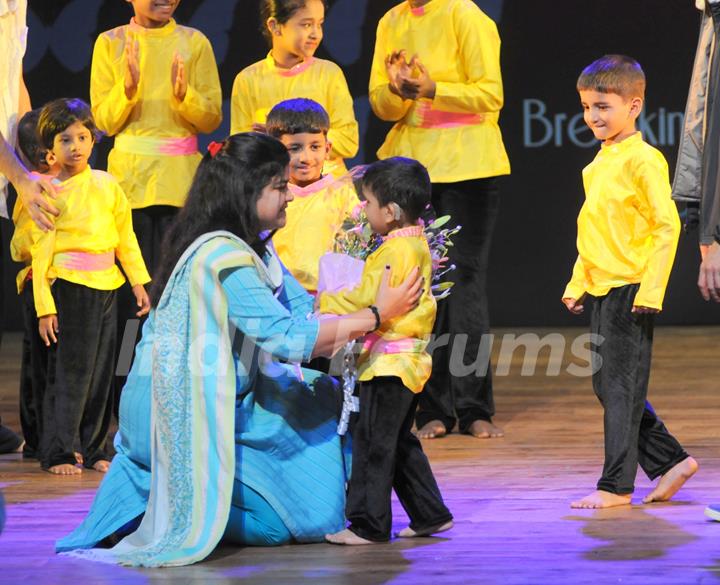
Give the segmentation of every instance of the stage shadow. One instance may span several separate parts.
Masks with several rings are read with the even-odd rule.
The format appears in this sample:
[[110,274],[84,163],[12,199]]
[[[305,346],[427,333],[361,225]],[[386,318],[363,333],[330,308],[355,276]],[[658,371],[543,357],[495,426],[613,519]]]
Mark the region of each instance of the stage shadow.
[[[572,520],[586,523],[581,531],[583,535],[595,540],[605,541],[605,543],[582,554],[586,560],[613,561],[655,559],[665,556],[669,550],[698,540],[697,536],[684,530],[677,525],[648,512],[641,506],[622,506],[620,507],[597,510],[590,515],[574,515],[565,517],[566,520]],[[663,506],[674,505],[669,503]]]

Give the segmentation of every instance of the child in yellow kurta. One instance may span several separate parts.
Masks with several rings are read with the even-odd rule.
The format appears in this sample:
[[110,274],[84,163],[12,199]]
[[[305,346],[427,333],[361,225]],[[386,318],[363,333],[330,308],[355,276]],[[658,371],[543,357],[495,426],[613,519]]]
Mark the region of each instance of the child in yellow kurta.
[[[490,332],[486,286],[489,251],[500,200],[497,177],[511,172],[498,123],[499,113],[503,105],[503,90],[499,59],[500,41],[495,23],[470,0],[405,0],[387,12],[379,21],[369,87],[369,98],[372,109],[379,118],[395,123],[378,153],[379,158],[402,156],[415,158],[427,167],[433,184],[432,204],[437,213],[473,223],[456,236],[448,259],[455,265],[453,293],[438,309],[435,331],[438,338],[450,333],[450,346],[437,348],[433,355],[433,372],[420,401],[417,424],[421,438],[432,438],[449,433],[458,421],[460,431],[479,437],[501,436],[503,431],[493,424],[494,404],[488,352],[482,353],[482,337]],[[478,363],[478,370],[461,375],[453,375],[450,359],[457,334],[463,334],[464,363]]]
[[149,311],[149,300],[143,285],[150,280],[133,231],[130,206],[118,182],[109,174],[91,169],[88,165],[96,129],[89,106],[78,99],[61,99],[46,105],[41,113],[38,129],[42,142],[56,160],[59,168],[56,205],[60,211],[53,230],[44,232],[32,224],[32,285],[40,336],[50,349],[46,385],[43,402],[42,436],[40,441],[41,465],[53,473],[65,475],[78,473],[82,470],[75,467],[74,442],[79,437],[84,466],[105,472],[109,465],[104,446],[111,414],[110,401],[114,370],[116,331],[116,290],[126,281],[116,263],[117,258],[130,282],[141,316]]
[[157,265],[162,237],[171,219],[183,204],[201,156],[197,149],[197,134],[213,132],[221,122],[221,91],[216,62],[209,40],[198,30],[176,24],[172,16],[178,2],[158,5],[141,0],[133,0],[134,16],[130,23],[102,33],[96,41],[93,56],[90,93],[93,113],[99,128],[108,135],[116,137],[114,147],[109,156],[108,171],[119,180],[133,210],[133,221],[143,256],[152,275]]
[[660,312],[680,233],[679,217],[671,195],[667,163],[661,153],[645,142],[636,130],[635,121],[642,110],[645,87],[645,76],[639,64],[631,58],[619,55],[607,55],[584,69],[577,83],[586,123],[603,145],[595,160],[583,170],[586,199],[578,218],[578,256],[571,279],[563,295],[563,302],[573,314],[582,313],[585,295],[594,296],[590,328],[595,336],[593,386],[604,410],[605,462],[597,490],[571,505],[577,508],[602,508],[630,504],[638,463],[651,480],[660,477],[657,487],[643,499],[645,503],[668,500],[697,469],[697,464],[670,433],[646,400],[651,361],[654,315]]
[[286,225],[273,234],[273,245],[282,262],[305,289],[314,294],[317,290],[319,260],[326,252],[332,252],[336,236],[346,218],[357,208],[360,203],[350,175],[337,179],[330,174],[323,175],[324,164],[328,157],[331,145],[327,137],[330,124],[328,115],[321,105],[310,99],[298,98],[279,103],[271,111],[267,119],[267,133],[280,140],[287,148],[291,157],[289,187],[295,198],[287,204]]
[[330,115],[329,139],[333,147],[325,171],[339,178],[346,173],[346,168],[343,159],[355,156],[359,145],[358,125],[354,115],[352,98],[342,71],[335,63],[313,57],[323,37],[322,25],[326,11],[322,0],[308,0],[302,5],[295,0],[262,0],[261,10],[265,34],[271,45],[271,50],[265,59],[249,66],[238,74],[233,85],[231,103],[231,133],[262,129],[271,108],[280,101],[300,97],[312,99],[321,104]]
[[417,161],[397,157],[371,164],[363,177],[363,194],[367,201],[365,211],[372,229],[385,238],[383,244],[367,258],[360,285],[354,290],[320,294],[319,307],[321,313],[346,314],[371,305],[386,266],[393,267],[393,280],[399,283],[417,266],[428,284],[417,307],[403,316],[381,323],[377,313],[376,329],[367,335],[358,362],[358,377],[360,384],[359,417],[352,431],[352,471],[348,489],[346,516],[350,524],[346,530],[325,537],[331,543],[353,545],[389,541],[391,525],[391,492],[393,488],[410,519],[410,526],[399,533],[401,537],[424,536],[452,528],[452,516],[444,504],[428,461],[417,438],[411,432],[419,394],[430,374],[432,360],[426,349],[435,319],[436,302],[429,288],[432,277],[432,262],[429,248],[418,219],[430,200],[431,185],[426,169]]

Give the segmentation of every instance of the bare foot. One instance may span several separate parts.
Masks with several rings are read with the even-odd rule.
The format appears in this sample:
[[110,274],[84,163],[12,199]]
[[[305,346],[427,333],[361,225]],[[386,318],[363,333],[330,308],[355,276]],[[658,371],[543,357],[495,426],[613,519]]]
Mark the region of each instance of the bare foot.
[[374,542],[363,538],[357,535],[347,528],[334,534],[325,534],[325,540],[330,543],[341,545],[365,545],[374,544]]
[[692,457],[688,457],[677,464],[662,476],[654,490],[643,499],[643,503],[667,501],[682,487],[687,480],[695,474],[699,467],[697,462]]
[[492,422],[483,420],[476,420],[471,424],[466,433],[478,438],[499,438],[504,436],[504,431],[499,427],[493,424]]
[[99,460],[93,464],[92,468],[97,471],[103,473],[107,472],[110,466],[110,462],[106,460]]
[[82,454],[78,452],[74,452],[73,455],[74,453],[75,460],[77,464],[82,465],[84,461]]
[[46,470],[52,474],[61,475],[77,475],[82,473],[82,469],[75,466],[71,464],[61,464],[57,465],[51,466]]
[[571,503],[571,508],[593,509],[608,508],[617,506],[628,505],[631,503],[632,494],[620,495],[602,490],[598,490],[579,500]]
[[447,431],[443,423],[439,420],[432,420],[424,425],[415,432],[416,436],[421,439],[427,439],[440,438],[446,435]]
[[23,440],[19,447],[14,450],[14,453],[22,453],[23,451],[24,445],[25,447],[26,442]]
[[410,528],[409,526],[397,533],[397,536],[401,538],[410,538],[428,536],[449,530],[454,526],[453,521],[451,520],[439,525],[435,525],[417,532]]

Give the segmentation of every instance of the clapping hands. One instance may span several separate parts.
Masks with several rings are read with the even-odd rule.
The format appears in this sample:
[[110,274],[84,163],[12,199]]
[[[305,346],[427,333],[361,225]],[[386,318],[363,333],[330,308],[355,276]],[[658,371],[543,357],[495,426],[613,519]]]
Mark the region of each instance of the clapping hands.
[[406,50],[401,50],[393,52],[386,57],[385,64],[391,92],[405,99],[416,100],[422,98],[432,99],[435,97],[436,85],[426,68],[416,54],[408,62],[406,58]]

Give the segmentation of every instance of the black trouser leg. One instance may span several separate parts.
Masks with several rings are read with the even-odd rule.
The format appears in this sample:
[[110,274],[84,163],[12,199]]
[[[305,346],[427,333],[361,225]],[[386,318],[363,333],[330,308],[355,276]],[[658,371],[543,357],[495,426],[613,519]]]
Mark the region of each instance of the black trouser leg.
[[44,398],[43,410],[42,463],[43,467],[75,462],[73,450],[75,437],[79,435],[85,466],[90,467],[99,460],[108,458],[103,449],[110,420],[110,404],[116,337],[116,292],[97,290],[58,279],[53,286],[53,293],[58,313],[58,342],[49,350],[48,371],[48,382]]
[[392,525],[391,502],[391,491],[394,486],[402,504],[411,518],[411,526],[416,530],[446,522],[452,518],[442,500],[431,469],[418,440],[411,433],[414,412],[417,404],[417,396],[404,386],[398,377],[379,377],[360,384],[360,408],[353,432],[352,472],[349,484],[346,514],[351,530],[363,538],[375,541],[389,540]]
[[[499,208],[499,193],[497,177],[446,184],[433,184],[432,204],[438,216],[451,215],[450,225],[462,224],[464,228],[454,237],[454,247],[450,248],[449,259],[457,267],[447,275],[447,279],[455,283],[450,296],[438,303],[437,315],[433,332],[438,342],[433,349],[433,365],[432,374],[421,395],[416,420],[418,428],[433,420],[441,420],[449,432],[455,426],[456,416],[462,433],[476,420],[490,421],[495,412],[490,362],[490,344],[482,343],[483,336],[489,334],[490,323],[487,296],[487,273],[492,236]],[[449,344],[441,345],[444,336]]]
[[643,463],[652,474],[686,455],[677,442],[667,431],[646,401],[651,360],[654,320],[652,314],[633,314],[631,310],[639,285],[629,285],[613,289],[607,295],[595,299],[591,315],[591,331],[605,340],[594,348],[596,357],[603,361],[593,376],[593,388],[604,409],[605,459],[602,476],[597,485],[598,489],[621,495],[633,493],[639,457],[639,444],[643,445]]
[[[140,319],[136,315],[138,308],[129,283],[125,283],[118,291],[118,337],[116,361],[117,369],[114,384],[113,411],[117,417],[119,413],[119,403],[122,390],[134,356],[134,349],[139,341],[145,317]],[[144,261],[152,278],[158,269],[161,261],[162,240],[179,209],[175,206],[159,205],[132,210],[133,227]]]

